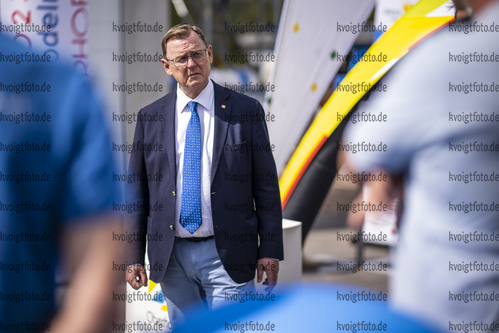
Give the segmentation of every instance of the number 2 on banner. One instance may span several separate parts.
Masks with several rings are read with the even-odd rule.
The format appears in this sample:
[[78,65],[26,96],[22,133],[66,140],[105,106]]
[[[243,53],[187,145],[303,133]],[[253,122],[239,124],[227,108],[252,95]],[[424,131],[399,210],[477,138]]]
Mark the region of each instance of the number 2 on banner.
[[[17,10],[13,12],[11,17],[14,24],[19,24],[23,23],[30,24],[31,22],[31,10],[28,10],[26,17],[20,10]],[[15,17],[16,17],[17,14],[23,21],[24,22],[18,22]]]
[[[27,15],[25,15],[20,11],[22,10],[16,10],[12,13],[11,18],[13,23],[16,24],[30,24],[31,22],[31,10],[27,10]],[[30,38],[24,34],[19,34],[19,33],[15,35],[14,40],[16,40],[21,37],[22,38],[26,39],[29,48],[31,48],[32,44]],[[18,19],[15,18],[17,17]]]

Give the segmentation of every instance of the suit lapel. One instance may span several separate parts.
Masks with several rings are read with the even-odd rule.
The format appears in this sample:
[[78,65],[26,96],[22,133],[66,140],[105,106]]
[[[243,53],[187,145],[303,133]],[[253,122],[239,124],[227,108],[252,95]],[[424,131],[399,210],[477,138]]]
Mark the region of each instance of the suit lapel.
[[176,178],[176,157],[175,144],[176,140],[175,135],[175,118],[176,96],[176,92],[175,90],[166,96],[165,96],[163,108],[162,108],[165,120],[162,122],[165,135],[166,148],[169,165],[172,175]]
[[218,168],[220,160],[227,136],[228,122],[232,108],[232,104],[228,100],[230,95],[225,92],[224,88],[214,82],[214,95],[215,99],[214,112],[215,119],[214,128],[214,141],[212,165],[211,176],[211,182],[212,184]]

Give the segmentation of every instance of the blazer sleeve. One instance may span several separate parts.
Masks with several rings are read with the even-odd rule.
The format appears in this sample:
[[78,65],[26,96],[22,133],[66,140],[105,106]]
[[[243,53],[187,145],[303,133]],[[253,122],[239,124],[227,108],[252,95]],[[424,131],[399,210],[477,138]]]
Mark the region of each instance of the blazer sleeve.
[[266,124],[264,111],[260,103],[255,100],[256,115],[253,119],[252,126],[252,189],[258,221],[258,231],[260,239],[260,244],[258,252],[258,258],[270,258],[283,260],[282,212],[277,171],[272,151],[274,147],[270,145],[269,136]]
[[144,265],[145,256],[147,225],[147,220],[149,213],[149,192],[144,154],[144,150],[139,148],[144,146],[144,127],[140,117],[141,111],[139,111],[138,118],[136,125],[133,143],[129,165],[127,186],[126,190],[127,218],[125,222],[125,230],[129,235],[125,253],[127,264],[140,264]]

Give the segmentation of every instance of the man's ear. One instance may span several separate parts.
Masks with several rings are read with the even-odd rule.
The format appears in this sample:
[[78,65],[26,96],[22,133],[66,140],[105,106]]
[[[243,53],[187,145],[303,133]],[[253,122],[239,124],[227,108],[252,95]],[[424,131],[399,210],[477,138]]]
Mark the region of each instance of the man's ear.
[[170,63],[165,59],[161,59],[161,62],[164,68],[166,73],[170,76],[174,75],[173,74],[172,70],[171,72]]
[[214,63],[213,62],[213,54],[212,47],[210,44],[207,49],[207,51],[209,59],[210,64]]

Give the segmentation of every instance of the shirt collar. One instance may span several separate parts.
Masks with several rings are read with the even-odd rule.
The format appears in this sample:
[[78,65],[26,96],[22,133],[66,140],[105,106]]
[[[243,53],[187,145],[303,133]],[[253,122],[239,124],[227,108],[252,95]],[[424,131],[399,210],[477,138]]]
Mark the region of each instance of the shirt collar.
[[[213,104],[214,94],[214,87],[213,83],[210,79],[207,85],[196,98],[192,99],[205,108],[206,110],[210,110]],[[190,97],[186,96],[184,92],[180,88],[177,82],[177,105],[180,109],[180,113],[184,111],[186,105],[192,100]]]

